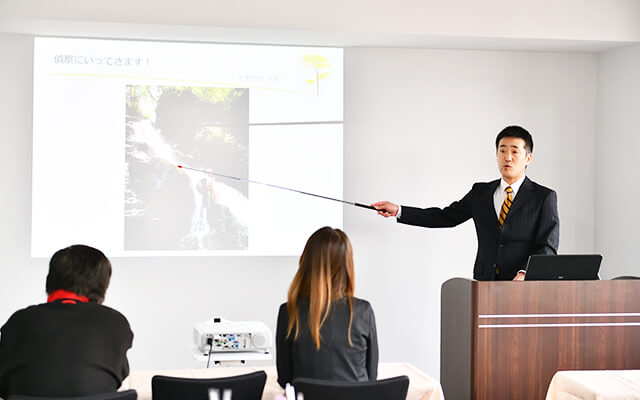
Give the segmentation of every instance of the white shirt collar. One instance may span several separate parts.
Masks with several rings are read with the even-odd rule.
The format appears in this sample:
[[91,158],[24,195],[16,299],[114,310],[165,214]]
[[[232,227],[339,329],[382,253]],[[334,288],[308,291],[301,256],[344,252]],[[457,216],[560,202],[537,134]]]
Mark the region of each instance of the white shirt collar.
[[523,175],[519,180],[510,185],[502,178],[501,178],[499,190],[500,190],[500,193],[504,193],[507,187],[511,185],[512,191],[513,189],[512,197],[515,197],[524,180],[526,176],[527,175]]

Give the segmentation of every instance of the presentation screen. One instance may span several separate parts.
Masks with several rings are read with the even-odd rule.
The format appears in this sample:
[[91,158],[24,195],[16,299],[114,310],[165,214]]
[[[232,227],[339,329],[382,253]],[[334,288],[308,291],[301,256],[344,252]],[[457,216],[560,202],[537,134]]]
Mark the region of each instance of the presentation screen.
[[322,226],[342,227],[342,203],[248,182],[255,181],[340,199],[343,192],[343,50],[336,48],[215,44],[35,37],[34,70],[32,208],[32,257],[50,257],[55,250],[76,243],[93,245],[111,256],[212,255],[300,255],[308,235]]

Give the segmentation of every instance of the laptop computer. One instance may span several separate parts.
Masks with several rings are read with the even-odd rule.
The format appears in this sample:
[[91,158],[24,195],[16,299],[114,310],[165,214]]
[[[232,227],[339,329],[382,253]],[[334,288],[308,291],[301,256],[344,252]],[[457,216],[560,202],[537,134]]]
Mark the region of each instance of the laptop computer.
[[578,254],[576,255],[531,255],[528,260],[525,280],[599,280],[598,272],[602,260],[602,256],[598,254]]

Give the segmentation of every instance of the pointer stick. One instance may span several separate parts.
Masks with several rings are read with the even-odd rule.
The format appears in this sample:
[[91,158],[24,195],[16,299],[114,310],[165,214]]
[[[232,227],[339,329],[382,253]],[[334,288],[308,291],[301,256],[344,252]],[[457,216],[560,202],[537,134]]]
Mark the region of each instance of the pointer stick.
[[311,193],[275,185],[267,183],[250,180],[208,171],[184,166],[180,165],[177,165],[178,168],[195,171],[212,175],[225,178],[232,179],[244,182],[263,185],[275,188],[294,192],[302,194],[343,203],[355,206],[374,210],[378,211],[375,207],[368,205],[360,203],[347,201]]

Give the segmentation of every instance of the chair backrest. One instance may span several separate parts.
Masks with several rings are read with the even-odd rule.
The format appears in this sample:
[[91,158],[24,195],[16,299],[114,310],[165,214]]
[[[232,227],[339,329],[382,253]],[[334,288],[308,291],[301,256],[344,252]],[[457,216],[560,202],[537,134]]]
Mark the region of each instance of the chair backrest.
[[22,395],[17,395],[19,394],[9,396],[7,400],[137,400],[137,394],[136,390],[131,389],[125,391],[117,392],[113,392],[101,394],[84,396],[72,397],[41,397]]
[[302,393],[305,400],[405,400],[408,393],[409,379],[406,375],[376,381],[358,382],[338,382],[308,378],[298,378],[294,379],[293,383],[296,393]]
[[266,380],[266,375],[265,371],[259,371],[248,374],[228,377],[216,378],[183,378],[157,375],[152,377],[152,400],[207,400],[209,397],[209,389],[215,388],[220,390],[231,389],[232,393],[232,400],[260,400],[263,392]]
[[626,275],[628,276],[618,276],[611,279],[614,280],[633,280],[640,279],[640,277],[636,276],[630,276]]

